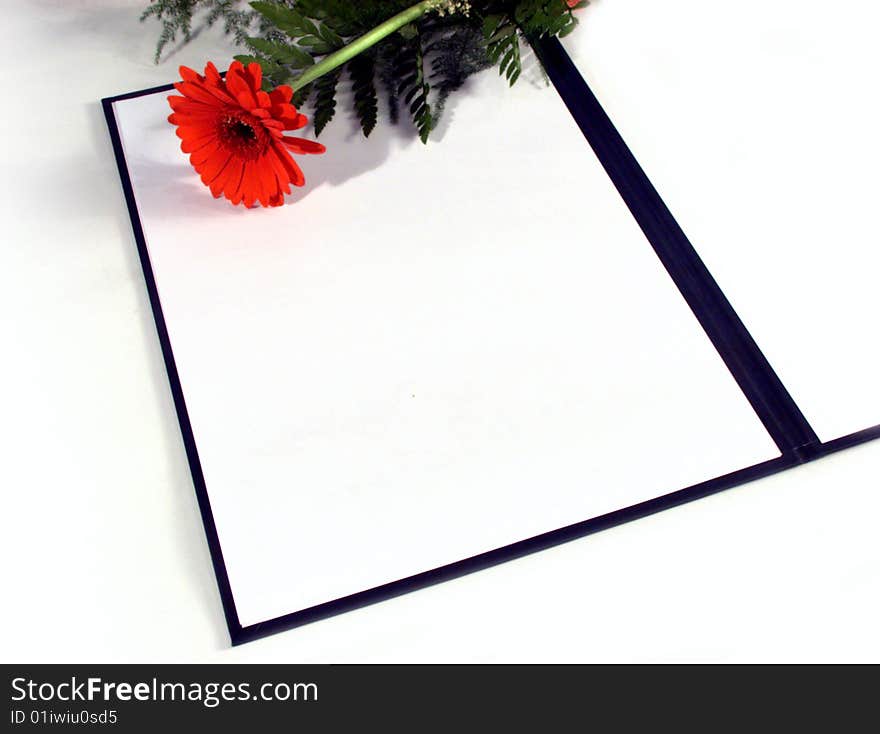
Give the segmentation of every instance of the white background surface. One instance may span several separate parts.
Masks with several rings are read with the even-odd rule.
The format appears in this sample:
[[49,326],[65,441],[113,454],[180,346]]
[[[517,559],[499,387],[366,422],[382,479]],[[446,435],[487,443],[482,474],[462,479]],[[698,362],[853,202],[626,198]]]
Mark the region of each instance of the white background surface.
[[831,11],[825,0],[772,0],[756,12],[723,13],[706,0],[606,0],[595,5],[575,47],[577,62],[655,185],[821,439],[827,441],[877,423],[880,410],[880,339],[876,338],[879,309],[877,275],[880,269],[880,229],[876,221],[880,151],[880,101],[876,81],[880,60],[874,33],[880,22],[880,6],[858,0],[840,0]]
[[[155,30],[136,25],[139,2],[9,2],[7,53],[15,59],[3,104],[2,318],[5,341],[2,487],[4,491],[2,649],[3,660],[349,661],[704,660],[876,660],[880,562],[875,532],[880,446],[870,445],[776,477],[448,584],[230,650],[167,382],[98,98],[169,81],[175,67],[150,64]],[[194,66],[230,54],[216,35],[207,34],[172,60]],[[687,24],[689,17],[669,17],[668,23]]]

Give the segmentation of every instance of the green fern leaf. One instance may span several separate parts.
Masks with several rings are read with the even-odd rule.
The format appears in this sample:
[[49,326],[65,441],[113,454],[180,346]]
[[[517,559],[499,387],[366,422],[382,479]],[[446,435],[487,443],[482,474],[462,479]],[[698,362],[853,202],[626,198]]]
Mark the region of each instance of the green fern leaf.
[[270,41],[262,38],[248,37],[246,41],[247,45],[255,51],[279,64],[295,69],[302,69],[314,64],[314,59],[307,53],[292,45]]
[[326,126],[335,116],[336,108],[336,92],[342,69],[337,69],[316,80],[313,84],[315,94],[314,107],[314,123],[316,136],[319,136]]
[[292,99],[292,104],[298,108],[303,107],[308,101],[314,88],[314,84],[309,84],[301,88],[295,90]]
[[369,137],[376,125],[378,117],[378,99],[375,84],[376,67],[375,56],[371,53],[364,53],[354,58],[348,65],[348,70],[352,80],[355,110],[365,137]]
[[395,63],[398,81],[397,94],[408,107],[411,118],[423,143],[427,143],[430,133],[434,126],[434,119],[429,101],[429,96],[431,88],[424,75],[424,56],[422,46],[421,34],[402,45]]

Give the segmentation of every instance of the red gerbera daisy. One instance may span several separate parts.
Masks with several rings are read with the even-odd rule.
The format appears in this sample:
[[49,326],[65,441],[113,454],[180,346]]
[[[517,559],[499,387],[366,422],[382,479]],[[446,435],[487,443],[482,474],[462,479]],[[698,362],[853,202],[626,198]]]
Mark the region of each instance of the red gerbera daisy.
[[325,152],[325,146],[312,141],[283,135],[281,131],[301,129],[308,121],[291,103],[293,89],[282,85],[267,93],[262,90],[262,71],[259,64],[251,63],[245,68],[239,61],[233,61],[224,80],[211,62],[206,65],[204,77],[187,67],[179,67],[183,81],[173,85],[184,96],[169,96],[168,101],[174,111],[167,120],[177,126],[177,135],[182,139],[181,150],[190,155],[190,162],[217,199],[222,195],[235,205],[242,203],[251,208],[258,201],[264,206],[280,206],[284,201],[284,194],[290,193],[289,183],[301,187],[305,181],[303,173],[290,154],[316,154]]

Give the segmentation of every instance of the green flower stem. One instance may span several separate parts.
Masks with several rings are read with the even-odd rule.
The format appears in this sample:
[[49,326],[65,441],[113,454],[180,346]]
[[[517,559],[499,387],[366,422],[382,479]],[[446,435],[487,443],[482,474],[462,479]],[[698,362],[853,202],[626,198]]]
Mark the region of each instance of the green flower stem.
[[352,42],[324,58],[319,63],[307,68],[302,74],[287,82],[295,89],[299,89],[341,66],[393,33],[425,14],[428,10],[437,5],[437,0],[422,0],[409,8],[399,13]]

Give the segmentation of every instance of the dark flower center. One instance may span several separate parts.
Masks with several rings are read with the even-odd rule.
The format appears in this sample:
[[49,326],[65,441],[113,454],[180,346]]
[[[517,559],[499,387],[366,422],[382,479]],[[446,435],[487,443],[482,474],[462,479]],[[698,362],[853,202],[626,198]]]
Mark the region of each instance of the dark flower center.
[[256,140],[256,134],[253,127],[240,120],[236,120],[231,122],[228,127],[229,136],[239,138],[241,142],[246,144]]
[[238,156],[247,159],[255,159],[264,153],[269,141],[269,137],[257,118],[242,110],[227,110],[219,119],[219,137],[223,145]]

